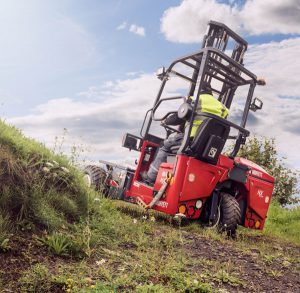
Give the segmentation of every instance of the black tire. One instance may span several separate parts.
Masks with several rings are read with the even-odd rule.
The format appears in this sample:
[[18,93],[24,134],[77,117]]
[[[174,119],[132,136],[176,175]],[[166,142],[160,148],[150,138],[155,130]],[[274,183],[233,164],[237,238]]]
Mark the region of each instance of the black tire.
[[104,194],[105,196],[107,192],[107,187],[105,183],[105,181],[107,177],[107,172],[102,168],[98,166],[94,165],[89,165],[85,167],[84,172],[84,178],[88,186],[93,188],[97,191],[103,192]]
[[240,207],[237,201],[234,197],[229,194],[225,193],[221,193],[220,208],[220,220],[218,226],[219,230],[222,232],[226,232],[228,236],[235,237],[238,224],[240,223],[241,215]]

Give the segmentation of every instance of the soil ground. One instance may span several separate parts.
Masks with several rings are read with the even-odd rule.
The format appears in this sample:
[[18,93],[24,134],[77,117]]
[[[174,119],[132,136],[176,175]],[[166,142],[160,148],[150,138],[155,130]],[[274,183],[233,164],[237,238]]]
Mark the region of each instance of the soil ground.
[[[215,292],[300,292],[300,247],[296,245],[278,241],[274,239],[258,235],[244,235],[242,240],[228,240],[195,232],[187,227],[182,227],[179,232],[181,239],[176,240],[173,245],[174,251],[178,251],[187,261],[183,270],[188,274],[197,273],[202,281],[210,284]],[[29,291],[36,292],[34,287],[23,287],[24,278],[34,264],[42,264],[48,268],[50,274],[57,275],[82,265],[82,260],[66,257],[58,257],[53,255],[36,240],[36,236],[27,233],[20,236],[12,236],[10,243],[10,250],[0,253],[0,279],[2,286],[2,292],[25,292]],[[124,267],[124,257],[130,255],[134,256],[135,252],[138,248],[136,244],[129,242],[122,242],[119,246],[119,250],[113,253],[109,250],[101,255],[107,259],[112,258],[113,269],[110,266],[112,276]],[[88,277],[92,285],[97,279],[97,262],[99,255],[92,257],[85,261],[83,270],[89,272]],[[154,240],[160,238],[163,245],[165,235],[173,229],[178,233],[179,229],[158,223],[151,236]],[[48,287],[43,287],[43,292],[74,292],[66,287],[66,283],[57,281]],[[136,290],[133,286],[124,284],[124,287],[116,290],[118,292],[131,292]],[[164,282],[155,276],[151,282],[156,283]],[[152,252],[144,251],[145,257]],[[117,261],[114,254],[118,256]],[[197,290],[193,292],[203,292]],[[134,259],[131,264],[134,265]]]

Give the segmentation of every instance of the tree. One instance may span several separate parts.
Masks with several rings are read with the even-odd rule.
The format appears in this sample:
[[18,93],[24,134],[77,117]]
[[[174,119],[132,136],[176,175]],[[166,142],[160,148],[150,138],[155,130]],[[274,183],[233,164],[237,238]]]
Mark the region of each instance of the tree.
[[295,171],[287,167],[284,163],[283,158],[281,159],[278,155],[276,148],[275,139],[270,139],[266,138],[258,139],[257,137],[253,137],[248,139],[246,143],[240,150],[238,156],[245,158],[254,162],[265,169],[269,173],[276,179],[275,188],[273,194],[273,198],[277,200],[282,206],[289,204],[294,204],[300,201],[294,196],[300,191],[297,187],[299,171]]

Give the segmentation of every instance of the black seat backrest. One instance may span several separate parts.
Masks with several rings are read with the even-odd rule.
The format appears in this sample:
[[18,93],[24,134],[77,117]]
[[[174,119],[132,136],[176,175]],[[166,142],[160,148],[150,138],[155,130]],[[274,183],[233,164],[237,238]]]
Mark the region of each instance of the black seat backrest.
[[217,164],[219,156],[223,149],[230,132],[230,126],[215,119],[211,118],[205,118],[197,130],[196,134],[193,140],[190,148],[192,151],[192,155],[198,159],[212,164]]

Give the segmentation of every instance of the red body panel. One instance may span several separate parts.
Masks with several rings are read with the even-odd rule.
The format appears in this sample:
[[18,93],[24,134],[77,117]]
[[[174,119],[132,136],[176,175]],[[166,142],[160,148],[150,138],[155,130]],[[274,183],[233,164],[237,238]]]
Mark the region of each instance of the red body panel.
[[211,165],[195,159],[193,158],[189,158],[188,165],[185,176],[180,199],[182,201],[192,200],[196,199],[203,198],[210,196],[212,192],[215,188],[220,179],[226,170],[218,166]]
[[249,208],[253,209],[262,219],[266,216],[269,206],[272,195],[273,189],[273,184],[269,183],[270,182],[263,181],[254,177],[250,176],[249,178],[250,184],[250,190],[248,198],[248,204]]
[[141,182],[140,172],[148,169],[158,146],[148,141],[144,141],[141,150],[141,154],[139,162],[129,190],[125,194],[126,197],[139,197],[148,205],[161,187],[169,172],[173,177],[164,195],[153,208],[156,210],[173,215],[179,213],[179,206],[184,205],[186,209],[185,214],[187,218],[194,219],[199,218],[202,210],[196,208],[196,204],[197,200],[202,200],[203,205],[212,194],[218,183],[229,180],[228,173],[234,166],[234,162],[250,167],[249,168],[246,184],[237,183],[243,186],[240,193],[240,199],[246,199],[247,205],[244,226],[257,229],[263,229],[274,186],[274,178],[271,176],[262,168],[250,161],[242,158],[231,159],[223,155],[220,155],[217,166],[183,155],[177,155],[176,160],[174,164],[166,163],[161,164],[156,181],[153,187]]
[[[263,229],[269,206],[271,201],[274,185],[275,179],[270,175],[262,168],[256,164],[246,159],[242,158],[235,158],[235,161],[241,164],[245,165],[249,167],[248,180],[245,186],[248,192],[247,195],[247,207],[244,225],[246,227],[263,230]],[[260,226],[255,226],[256,221],[260,223]]]
[[266,172],[263,168],[249,160],[243,158],[237,157],[235,158],[235,162],[248,166],[251,169],[250,174],[253,176],[261,179],[267,181],[274,183],[275,181],[274,177],[273,177]]

